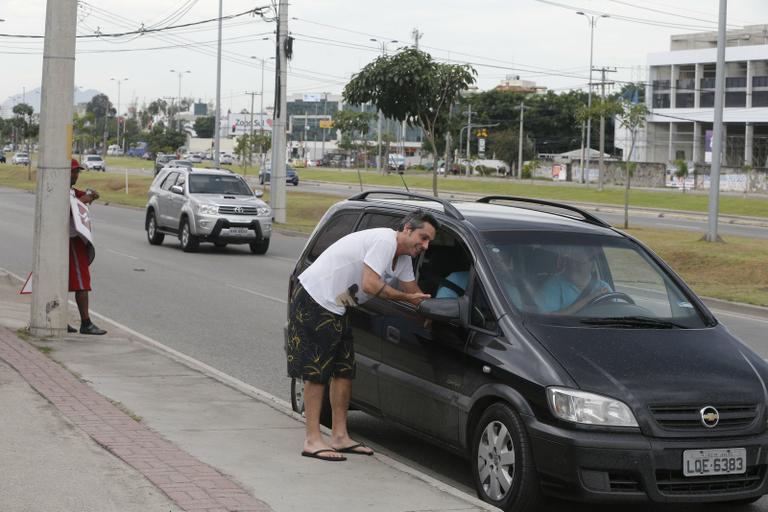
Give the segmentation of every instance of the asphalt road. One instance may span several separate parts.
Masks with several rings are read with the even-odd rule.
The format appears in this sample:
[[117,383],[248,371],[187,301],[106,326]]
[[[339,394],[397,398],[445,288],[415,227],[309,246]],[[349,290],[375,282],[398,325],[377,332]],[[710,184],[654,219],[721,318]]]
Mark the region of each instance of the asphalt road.
[[[143,227],[143,210],[95,204],[92,209],[97,255],[92,267],[94,288],[91,298],[92,309],[232,376],[289,401],[289,382],[285,375],[282,328],[286,317],[287,278],[305,242],[305,238],[274,233],[269,253],[263,256],[252,255],[246,245],[218,249],[208,244],[202,245],[199,253],[187,254],[179,249],[177,240],[167,236],[163,246],[149,246]],[[467,462],[361,413],[352,413],[350,424],[354,433],[388,454],[456,487],[473,493]],[[20,275],[26,275],[31,265],[34,196],[27,192],[0,188],[0,266]],[[768,340],[764,336],[768,319],[715,310],[718,317],[763,357],[768,357]],[[546,510],[612,510],[553,503]],[[768,511],[768,500],[761,500],[761,506],[746,509]],[[647,506],[629,510],[650,510]]]

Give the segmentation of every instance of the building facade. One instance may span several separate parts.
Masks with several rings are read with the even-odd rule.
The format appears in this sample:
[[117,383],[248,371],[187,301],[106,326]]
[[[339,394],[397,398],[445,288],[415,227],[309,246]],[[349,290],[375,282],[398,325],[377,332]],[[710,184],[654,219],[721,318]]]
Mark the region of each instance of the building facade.
[[[711,163],[711,141],[713,133],[717,32],[671,36],[670,51],[648,55],[648,79],[646,83],[646,104],[650,112],[647,118],[644,132],[639,135],[631,160],[667,163],[682,160],[694,163]],[[755,168],[768,167],[768,25],[751,25],[739,30],[727,31],[725,55],[725,96],[723,117],[725,137],[723,165],[736,168],[748,165]],[[617,146],[624,146],[625,153],[629,148],[626,134],[617,133]]]

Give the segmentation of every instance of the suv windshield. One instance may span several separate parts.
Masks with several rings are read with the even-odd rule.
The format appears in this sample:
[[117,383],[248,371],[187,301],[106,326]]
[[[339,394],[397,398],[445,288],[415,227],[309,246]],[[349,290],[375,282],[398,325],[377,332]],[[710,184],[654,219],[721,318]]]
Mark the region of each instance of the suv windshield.
[[217,194],[240,195],[253,195],[250,189],[242,179],[234,175],[219,175],[189,174],[189,192],[195,194]]
[[548,323],[563,323],[572,325],[637,328],[700,328],[706,325],[702,316],[680,288],[646,253],[643,249],[629,240],[620,237],[552,232],[493,231],[483,233],[492,269],[509,301],[531,320]]
[[85,158],[87,158],[87,161],[100,161],[103,159],[99,156],[89,156]]

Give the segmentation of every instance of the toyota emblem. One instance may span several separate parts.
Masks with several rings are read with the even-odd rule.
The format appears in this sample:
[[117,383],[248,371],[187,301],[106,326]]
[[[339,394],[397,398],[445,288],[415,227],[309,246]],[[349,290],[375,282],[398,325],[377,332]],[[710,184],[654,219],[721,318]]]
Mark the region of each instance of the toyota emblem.
[[717,426],[720,420],[719,413],[716,408],[710,406],[706,406],[700,410],[701,420],[704,427],[709,428],[713,428]]
[[234,210],[234,212],[238,214],[242,214],[244,211],[243,207],[235,207]]

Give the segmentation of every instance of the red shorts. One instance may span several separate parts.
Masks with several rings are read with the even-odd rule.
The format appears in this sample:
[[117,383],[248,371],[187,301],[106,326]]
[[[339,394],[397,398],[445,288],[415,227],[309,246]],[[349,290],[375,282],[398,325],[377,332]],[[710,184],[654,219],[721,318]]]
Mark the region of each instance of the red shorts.
[[80,237],[71,237],[69,240],[69,291],[91,291],[88,252],[87,247]]

